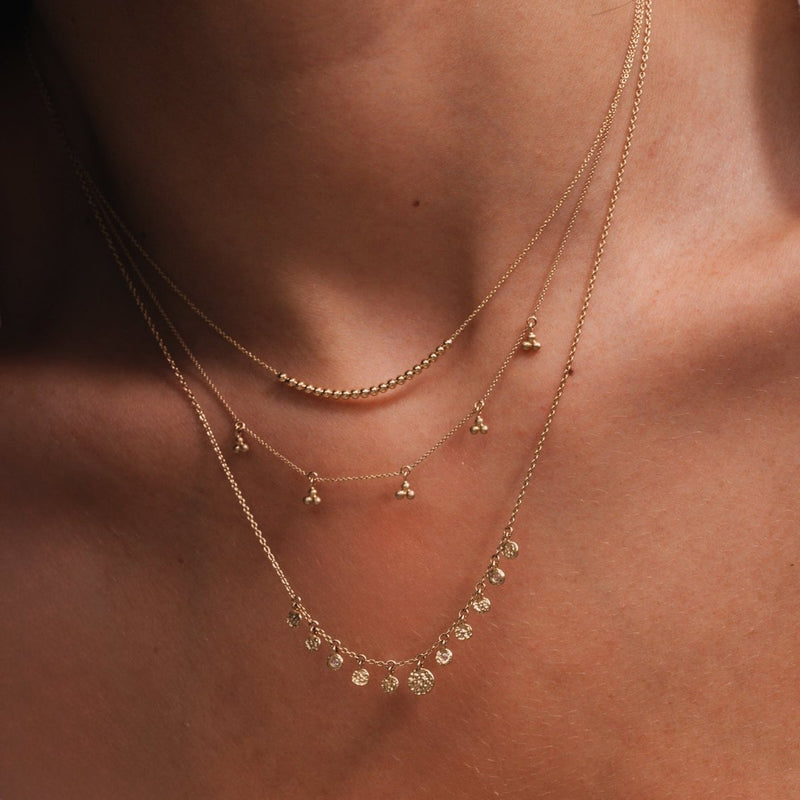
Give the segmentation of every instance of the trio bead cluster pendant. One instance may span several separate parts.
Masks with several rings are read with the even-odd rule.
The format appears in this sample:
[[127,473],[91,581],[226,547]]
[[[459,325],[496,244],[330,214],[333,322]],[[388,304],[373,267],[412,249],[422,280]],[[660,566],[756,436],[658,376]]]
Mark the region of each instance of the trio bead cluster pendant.
[[415,496],[415,491],[410,486],[408,479],[410,472],[410,467],[405,466],[400,471],[402,479],[401,487],[395,493],[395,497],[398,499],[405,499],[412,500]]
[[303,503],[307,506],[314,507],[319,505],[322,501],[317,489],[316,488],[316,483],[318,479],[318,474],[315,472],[311,472],[306,475],[309,481],[309,487],[308,494],[303,499]]
[[249,446],[245,440],[243,434],[245,427],[244,423],[240,421],[236,421],[234,428],[234,452],[238,454],[243,454],[249,452]]
[[541,344],[537,339],[534,330],[534,328],[537,323],[537,318],[531,314],[527,321],[526,333],[521,345],[522,350],[528,352],[536,352],[541,348]]
[[476,403],[474,411],[476,416],[472,426],[469,429],[471,434],[475,435],[488,433],[489,429],[481,415],[484,405],[483,401]]

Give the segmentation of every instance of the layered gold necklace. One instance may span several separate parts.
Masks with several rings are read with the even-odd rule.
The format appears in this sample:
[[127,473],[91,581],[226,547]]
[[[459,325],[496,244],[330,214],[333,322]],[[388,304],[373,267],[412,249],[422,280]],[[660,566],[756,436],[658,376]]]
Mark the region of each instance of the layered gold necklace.
[[[601,128],[574,178],[529,242],[469,316],[429,356],[391,380],[352,390],[332,390],[291,378],[251,352],[200,309],[132,235],[67,141],[67,150],[99,230],[146,325],[193,410],[247,522],[288,597],[290,603],[286,620],[292,628],[305,627],[304,642],[309,652],[327,648],[326,664],[331,670],[340,671],[350,660],[352,684],[362,687],[372,682],[371,668],[383,673],[379,682],[384,692],[393,693],[401,686],[398,674],[407,669],[404,682],[415,696],[429,693],[437,680],[431,666],[448,666],[454,659],[453,643],[467,641],[473,634],[472,614],[483,615],[491,611],[493,590],[505,583],[507,562],[517,558],[520,548],[513,531],[570,375],[608,239],[636,127],[648,63],[652,18],[652,0],[635,0],[632,28],[618,87]],[[535,352],[539,347],[534,331],[536,315],[552,280],[604,148],[621,98],[638,59],[638,68],[624,142],[605,215],[567,355],[556,390],[501,535],[467,601],[459,609],[449,625],[431,643],[410,657],[388,658],[373,657],[347,645],[327,630],[309,610],[281,567],[251,509],[205,411],[167,343],[167,337],[156,321],[156,314],[228,414],[233,424],[233,452],[248,452],[247,436],[309,481],[303,502],[312,508],[320,503],[319,483],[396,477],[402,480],[394,495],[400,500],[412,499],[416,493],[409,480],[410,472],[469,424],[470,433],[480,435],[489,430],[482,415],[487,401],[517,352]],[[536,301],[522,329],[485,392],[458,421],[423,454],[398,469],[367,475],[325,476],[301,466],[276,449],[237,414],[187,344],[137,263],[135,252],[146,261],[173,292],[216,333],[261,368],[275,375],[281,383],[322,399],[343,400],[371,397],[400,387],[438,360],[513,274],[566,201],[583,176],[584,184]],[[34,63],[33,67],[49,111],[63,137],[63,129],[42,76]]]

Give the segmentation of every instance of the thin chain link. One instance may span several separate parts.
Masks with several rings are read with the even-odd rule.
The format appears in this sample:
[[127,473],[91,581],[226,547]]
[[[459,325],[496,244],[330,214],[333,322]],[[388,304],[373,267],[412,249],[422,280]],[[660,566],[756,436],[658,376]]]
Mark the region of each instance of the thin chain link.
[[455,618],[432,644],[412,657],[401,660],[368,657],[364,654],[348,647],[325,630],[305,606],[285,574],[261,530],[231,470],[204,411],[172,355],[126,267],[107,224],[107,218],[97,203],[92,187],[79,172],[79,179],[95,219],[129,290],[148,328],[194,410],[247,521],[291,602],[293,610],[308,624],[310,632],[338,652],[352,659],[359,665],[367,664],[385,669],[391,674],[399,667],[415,665],[419,667],[437,650],[448,642],[460,626],[466,623],[474,603],[483,599],[490,577],[506,547],[512,543],[513,527],[523,503],[570,375],[607,243],[629,156],[639,112],[649,58],[652,22],[652,0],[636,0],[632,38],[640,55],[638,74],[626,136],[597,248],[565,365],[546,419],[499,543],[490,560],[489,565],[475,586],[469,600],[460,609]]

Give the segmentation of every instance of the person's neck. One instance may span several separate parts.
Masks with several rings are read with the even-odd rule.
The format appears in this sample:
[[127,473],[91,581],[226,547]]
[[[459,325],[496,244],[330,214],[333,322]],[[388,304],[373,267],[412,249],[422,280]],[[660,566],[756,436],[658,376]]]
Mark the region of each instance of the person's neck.
[[[72,30],[59,30],[56,17],[49,24],[80,89],[111,191],[170,272],[224,321],[236,314],[242,329],[284,351],[322,338],[337,347],[359,332],[389,338],[411,319],[422,341],[436,341],[443,316],[457,323],[523,245],[573,174],[593,137],[615,87],[631,24],[632,4],[531,2],[510,8],[505,4],[394,3],[264,4],[221,4],[197,0],[189,14],[184,5],[138,3],[123,17],[103,3],[75,12]],[[588,202],[586,214],[599,213],[607,191]],[[748,20],[743,3],[735,17]]]

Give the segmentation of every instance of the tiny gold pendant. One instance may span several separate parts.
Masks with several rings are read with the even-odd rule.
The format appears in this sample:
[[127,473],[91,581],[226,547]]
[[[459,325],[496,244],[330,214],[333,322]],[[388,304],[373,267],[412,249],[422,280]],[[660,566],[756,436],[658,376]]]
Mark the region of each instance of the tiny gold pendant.
[[475,611],[481,614],[488,613],[491,608],[491,601],[488,597],[480,596],[473,601],[472,606]]
[[321,643],[321,638],[313,634],[306,639],[305,644],[306,648],[310,651],[316,651],[320,649]]
[[463,622],[455,626],[454,631],[453,631],[456,638],[460,641],[465,641],[472,637],[473,631],[472,627],[469,623]]
[[410,488],[410,484],[407,480],[403,480],[401,487],[395,494],[396,499],[413,499],[415,496],[415,491]]
[[334,652],[327,658],[327,666],[332,670],[336,671],[340,669],[344,663],[344,659],[339,652]]
[[296,627],[301,623],[302,617],[300,613],[295,610],[291,610],[287,616],[287,624],[292,628]]
[[441,647],[435,654],[435,659],[438,665],[446,665],[450,664],[453,658],[453,653],[449,648],[445,647]]
[[241,421],[237,421],[234,426],[234,434],[235,440],[233,449],[236,454],[243,454],[249,452],[249,446],[244,438],[243,433],[245,426]]
[[414,499],[415,495],[415,491],[410,486],[408,479],[410,472],[410,468],[406,466],[400,470],[401,477],[403,478],[401,488],[395,492],[395,497],[398,499]]
[[477,414],[474,422],[470,429],[470,434],[486,434],[489,429],[480,414]]
[[435,677],[431,671],[422,667],[418,667],[409,674],[407,681],[408,688],[414,694],[420,696],[429,693],[433,688],[435,681]]
[[367,685],[370,675],[368,670],[363,667],[358,667],[352,674],[351,679],[353,684],[360,687]]
[[541,343],[536,338],[534,331],[537,320],[535,316],[530,316],[527,321],[527,330],[525,338],[522,342],[521,347],[523,351],[530,352],[530,351],[537,352],[541,347]]
[[506,558],[511,560],[517,558],[519,551],[519,545],[514,540],[508,540],[504,542],[501,549],[503,554]]
[[385,676],[381,682],[381,688],[384,693],[395,693],[399,687],[399,680],[394,674],[390,674]]
[[320,504],[322,500],[316,488],[316,483],[318,479],[318,474],[315,472],[311,472],[306,475],[309,481],[309,490],[307,495],[303,499],[303,503],[307,506],[316,506]]
[[490,584],[498,586],[504,583],[505,579],[505,574],[503,570],[496,566],[495,566],[490,569],[487,577]]
[[532,333],[522,342],[521,346],[524,351],[537,351],[541,348],[541,344]]
[[309,492],[303,499],[304,504],[308,506],[315,506],[321,504],[321,498],[318,493],[315,487],[312,486],[309,490]]

